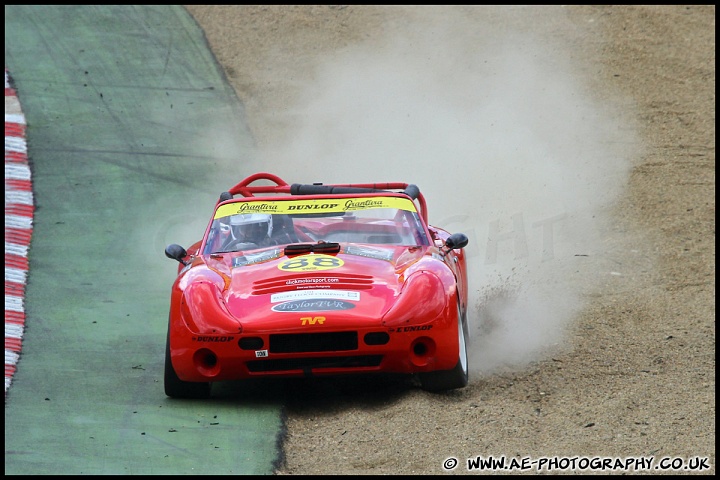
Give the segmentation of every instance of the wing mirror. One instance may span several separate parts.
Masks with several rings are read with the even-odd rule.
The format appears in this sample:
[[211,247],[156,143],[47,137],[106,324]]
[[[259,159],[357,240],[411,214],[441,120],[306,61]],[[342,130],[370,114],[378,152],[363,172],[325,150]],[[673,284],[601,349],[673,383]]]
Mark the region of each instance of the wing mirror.
[[456,233],[449,236],[445,242],[445,246],[449,249],[461,249],[468,245],[469,239],[465,234],[461,233]]
[[181,246],[177,244],[169,244],[165,250],[165,254],[168,258],[173,259],[177,261],[186,266],[189,264],[183,259],[188,255],[186,250]]
[[461,233],[454,233],[447,238],[443,247],[442,254],[445,255],[451,250],[456,249],[461,249],[468,245],[469,239],[465,234]]

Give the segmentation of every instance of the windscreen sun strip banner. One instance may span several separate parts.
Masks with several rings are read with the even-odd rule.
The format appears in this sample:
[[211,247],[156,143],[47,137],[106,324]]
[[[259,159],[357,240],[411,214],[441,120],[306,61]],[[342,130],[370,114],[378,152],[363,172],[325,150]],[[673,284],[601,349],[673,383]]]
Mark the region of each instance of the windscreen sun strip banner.
[[286,200],[263,200],[239,201],[221,205],[215,212],[214,219],[245,213],[292,214],[339,213],[351,211],[385,208],[391,208],[413,212],[417,212],[415,205],[410,199],[399,197],[359,197],[355,198]]

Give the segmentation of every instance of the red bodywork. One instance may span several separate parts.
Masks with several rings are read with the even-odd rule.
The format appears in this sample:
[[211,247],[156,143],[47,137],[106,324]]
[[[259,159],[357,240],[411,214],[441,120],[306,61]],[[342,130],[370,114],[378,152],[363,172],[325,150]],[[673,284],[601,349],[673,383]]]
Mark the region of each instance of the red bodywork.
[[[335,375],[365,372],[412,373],[452,370],[458,363],[459,351],[458,327],[467,303],[466,261],[462,249],[443,246],[450,233],[427,225],[425,200],[419,192],[411,198],[427,240],[425,245],[406,245],[339,242],[339,250],[320,253],[291,251],[283,246],[272,246],[249,251],[208,253],[212,219],[202,240],[189,247],[172,288],[168,335],[168,358],[180,382],[211,382],[265,376]],[[335,202],[353,198],[355,204],[385,196],[391,201],[408,201],[404,191],[410,185],[402,183],[330,185],[340,191],[358,189],[349,193],[291,194],[291,186],[272,174],[262,173],[249,177],[228,191],[233,198],[219,201],[215,208],[238,209],[266,201],[298,201]],[[352,228],[372,229],[373,238],[386,234],[391,222],[360,222]],[[352,222],[340,221],[317,227],[313,236],[331,236]],[[296,227],[296,232],[306,247],[322,245],[322,240],[307,236],[310,230]],[[274,185],[250,186],[253,182],[270,180]]]

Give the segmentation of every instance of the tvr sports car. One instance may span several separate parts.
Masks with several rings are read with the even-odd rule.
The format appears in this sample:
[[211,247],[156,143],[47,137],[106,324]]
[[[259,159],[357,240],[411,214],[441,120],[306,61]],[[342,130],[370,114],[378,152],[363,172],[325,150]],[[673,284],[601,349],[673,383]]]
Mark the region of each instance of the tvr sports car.
[[468,236],[428,225],[426,200],[416,185],[401,183],[353,184],[289,184],[274,174],[255,173],[221,194],[202,239],[186,249],[174,243],[165,248],[166,256],[179,262],[177,277],[172,285],[165,358],[164,387],[167,397],[201,398],[210,396],[212,382],[260,377],[288,377],[382,373],[416,375],[422,388],[432,392],[463,388],[468,384],[467,315],[468,284],[464,249]]

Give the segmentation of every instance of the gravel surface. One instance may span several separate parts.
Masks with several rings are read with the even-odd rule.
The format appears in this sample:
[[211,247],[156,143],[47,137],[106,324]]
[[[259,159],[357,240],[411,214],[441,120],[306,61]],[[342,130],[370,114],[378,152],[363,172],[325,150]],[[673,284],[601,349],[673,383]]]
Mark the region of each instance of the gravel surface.
[[444,474],[443,461],[453,456],[460,462],[451,473],[468,473],[466,460],[481,456],[538,459],[542,457],[706,457],[715,473],[715,6],[382,7],[365,5],[241,6],[188,6],[243,104],[258,147],[236,178],[260,169],[276,173],[290,182],[408,181],[424,189],[435,224],[473,236],[468,250],[473,294],[472,383],[465,389],[442,394],[424,393],[411,378],[292,381],[287,386],[287,432],[280,474]]

